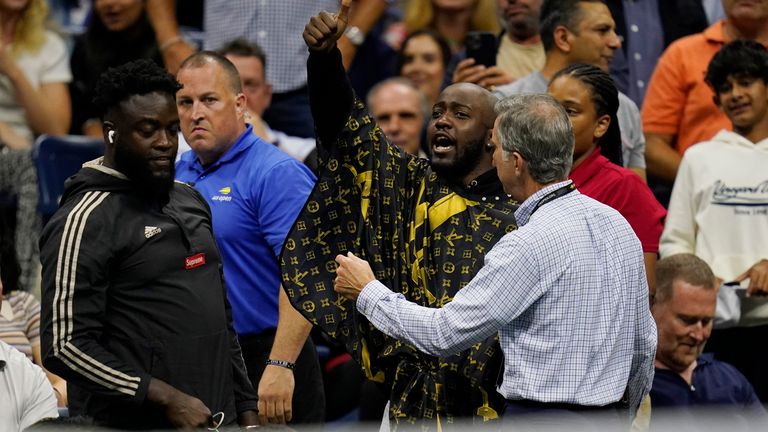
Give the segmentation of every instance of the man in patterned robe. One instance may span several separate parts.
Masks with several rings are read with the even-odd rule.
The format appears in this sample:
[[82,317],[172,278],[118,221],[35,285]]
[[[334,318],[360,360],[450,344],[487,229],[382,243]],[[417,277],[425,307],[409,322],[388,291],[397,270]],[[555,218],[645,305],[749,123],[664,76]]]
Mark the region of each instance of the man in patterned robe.
[[412,425],[430,430],[452,423],[455,417],[473,417],[484,420],[494,419],[501,413],[504,401],[495,390],[502,355],[495,336],[451,357],[436,358],[419,352],[411,346],[383,335],[356,312],[355,307],[333,291],[337,255],[351,251],[370,261],[377,278],[423,306],[442,307],[471,279],[483,264],[484,256],[504,234],[516,228],[513,214],[517,204],[504,193],[492,164],[492,147],[488,144],[494,121],[494,96],[477,85],[461,83],[445,89],[434,106],[426,135],[432,151],[432,162],[405,154],[389,143],[359,99],[354,94],[344,72],[336,42],[346,25],[343,19],[324,12],[312,19],[303,33],[310,50],[308,65],[310,100],[315,121],[320,161],[319,180],[287,239],[282,254],[282,283],[292,303],[306,318],[344,346],[361,365],[367,378],[383,385],[390,396],[390,422],[394,428]]

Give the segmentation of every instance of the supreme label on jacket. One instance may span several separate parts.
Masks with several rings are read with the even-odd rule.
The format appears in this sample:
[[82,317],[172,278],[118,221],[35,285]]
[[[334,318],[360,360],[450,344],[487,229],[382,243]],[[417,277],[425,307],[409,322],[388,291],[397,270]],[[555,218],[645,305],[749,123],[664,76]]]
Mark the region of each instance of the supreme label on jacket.
[[190,256],[185,258],[185,269],[192,269],[201,266],[205,264],[205,253],[200,253],[195,255]]

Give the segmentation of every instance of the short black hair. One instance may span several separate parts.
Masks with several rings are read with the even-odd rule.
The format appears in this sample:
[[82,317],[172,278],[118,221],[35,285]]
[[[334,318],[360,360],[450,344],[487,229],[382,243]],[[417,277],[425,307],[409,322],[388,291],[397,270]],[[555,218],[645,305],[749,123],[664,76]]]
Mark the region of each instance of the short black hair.
[[597,116],[609,115],[611,119],[608,129],[598,142],[602,155],[618,166],[623,166],[623,154],[620,127],[617,115],[619,107],[619,92],[611,76],[603,70],[592,65],[577,63],[566,66],[555,74],[550,82],[562,76],[568,76],[578,80],[586,86],[590,92]]
[[266,71],[266,55],[263,49],[258,44],[249,41],[243,38],[237,38],[224,43],[216,52],[223,56],[232,55],[242,57],[254,57],[261,61],[264,71]]
[[737,40],[723,46],[715,55],[710,62],[704,79],[717,95],[729,76],[744,76],[761,79],[768,85],[768,50],[760,43],[750,40]]
[[139,59],[116,67],[107,69],[100,77],[97,83],[93,100],[96,111],[102,120],[109,111],[132,96],[149,94],[155,92],[168,94],[175,99],[176,92],[182,87],[172,75],[152,61],[147,59]]
[[604,0],[545,0],[541,6],[540,19],[540,35],[544,49],[547,51],[554,47],[554,31],[559,26],[563,26],[574,32],[578,26],[578,20],[581,19],[581,10],[579,6],[580,3],[604,3]]

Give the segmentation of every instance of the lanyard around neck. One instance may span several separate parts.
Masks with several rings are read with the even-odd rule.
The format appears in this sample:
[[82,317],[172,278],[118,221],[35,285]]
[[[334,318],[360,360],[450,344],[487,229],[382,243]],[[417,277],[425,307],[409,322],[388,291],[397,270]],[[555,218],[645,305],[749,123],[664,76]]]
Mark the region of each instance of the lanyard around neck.
[[568,194],[576,189],[575,185],[572,181],[570,184],[566,185],[546,194],[535,206],[529,215],[529,219],[539,208],[548,203],[554,200],[564,196]]

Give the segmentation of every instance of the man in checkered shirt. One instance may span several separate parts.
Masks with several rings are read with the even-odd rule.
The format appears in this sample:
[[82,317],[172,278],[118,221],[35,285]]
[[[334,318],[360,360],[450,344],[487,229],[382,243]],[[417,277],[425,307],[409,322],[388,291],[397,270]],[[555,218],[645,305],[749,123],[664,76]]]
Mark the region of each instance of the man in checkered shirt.
[[493,130],[494,162],[505,191],[522,203],[515,215],[520,228],[505,235],[485,257],[485,264],[473,280],[442,308],[427,308],[414,305],[376,280],[367,263],[351,254],[339,256],[335,290],[356,303],[357,307],[380,331],[412,344],[427,354],[440,355],[460,351],[498,331],[505,360],[504,374],[498,390],[507,400],[506,414],[514,421],[524,414],[543,414],[553,426],[590,427],[596,419],[591,414],[600,412],[602,420],[627,424],[653,383],[656,328],[648,307],[648,291],[640,243],[625,219],[612,209],[578,192],[568,177],[573,158],[574,136],[566,111],[548,95],[519,95],[497,103],[498,116]]

